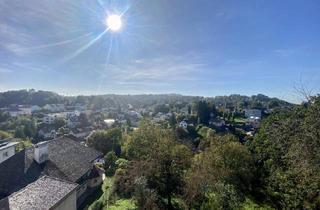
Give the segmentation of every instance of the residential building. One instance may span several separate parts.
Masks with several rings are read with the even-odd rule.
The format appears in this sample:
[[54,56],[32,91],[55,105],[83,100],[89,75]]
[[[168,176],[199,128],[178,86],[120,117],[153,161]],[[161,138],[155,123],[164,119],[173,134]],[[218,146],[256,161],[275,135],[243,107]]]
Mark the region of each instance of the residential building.
[[52,124],[54,123],[56,119],[61,118],[66,119],[66,117],[67,113],[55,113],[51,114],[48,114],[43,117],[43,123],[48,124]]
[[61,112],[65,110],[65,108],[64,104],[45,104],[47,105],[43,106],[43,109],[47,110],[51,112]]
[[253,118],[257,119],[257,118],[261,119],[262,115],[262,111],[258,109],[246,109],[245,112],[245,117],[248,119]]
[[41,110],[41,107],[37,105],[32,105],[34,106],[30,106],[32,107],[30,108],[32,113],[36,112]]
[[94,164],[103,157],[102,153],[96,151],[68,138],[63,137],[45,142],[38,143],[35,147],[26,149],[16,154],[0,164],[0,199],[4,197],[9,196],[13,193],[20,190],[29,184],[36,181],[44,175],[56,178],[65,181],[74,183],[79,185],[76,191],[77,202],[77,206],[80,206],[86,198],[98,188],[102,184],[103,174],[103,170]]
[[21,113],[23,113],[23,115],[31,115],[32,113],[31,106],[25,105],[19,105],[18,107]]
[[188,125],[188,123],[184,120],[179,123],[179,127],[184,128],[182,129],[187,129]]
[[77,205],[76,201],[77,195],[76,195],[78,184],[47,176],[43,176],[36,181],[29,184],[25,187],[18,191],[12,194],[5,199],[0,202],[0,209],[9,210],[25,210],[29,209],[36,210],[42,210],[46,209],[55,210],[77,210]]
[[216,127],[220,127],[218,128],[225,126],[225,121],[221,119],[215,118],[209,120],[209,125],[215,126]]
[[53,129],[51,130],[47,130],[46,132],[46,129],[40,129],[38,132],[38,136],[43,138],[44,139],[48,140],[49,139],[54,139],[56,138],[58,133],[57,132],[57,131]]
[[9,158],[14,155],[15,155],[16,147],[19,143],[17,142],[5,142],[7,141],[0,143],[0,163],[1,163]]
[[131,110],[133,109],[133,106],[130,104],[128,104],[127,107],[130,111]]
[[12,117],[15,117],[23,115],[31,115],[31,111],[30,109],[18,108],[11,108],[9,109],[5,112],[10,113],[8,114]]
[[43,123],[48,124],[53,124],[55,120],[54,116],[50,115],[45,115],[43,118]]
[[115,119],[108,118],[110,119],[105,119],[104,122],[109,128],[113,126],[115,123],[116,122]]

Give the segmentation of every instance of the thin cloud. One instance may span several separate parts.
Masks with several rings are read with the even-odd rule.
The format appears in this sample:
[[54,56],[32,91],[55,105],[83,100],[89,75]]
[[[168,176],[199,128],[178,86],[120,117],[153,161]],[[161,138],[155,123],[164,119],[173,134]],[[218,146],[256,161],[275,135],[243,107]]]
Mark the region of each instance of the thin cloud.
[[173,82],[180,82],[191,81],[195,79],[199,73],[203,71],[206,67],[206,63],[202,61],[185,56],[167,56],[163,57],[159,57],[150,59],[139,59],[124,65],[116,66],[118,65],[107,65],[105,71],[102,72],[102,77],[108,77],[109,81],[111,78],[115,83],[122,84],[122,85],[126,83],[131,84],[169,84]]
[[0,67],[0,74],[5,74],[14,72],[13,71],[13,70],[8,68],[4,68]]
[[40,73],[44,72],[49,71],[49,68],[48,67],[43,65],[39,66],[39,65],[36,66],[32,64],[28,63],[25,63],[15,62],[11,65],[16,69],[19,69],[29,71]]

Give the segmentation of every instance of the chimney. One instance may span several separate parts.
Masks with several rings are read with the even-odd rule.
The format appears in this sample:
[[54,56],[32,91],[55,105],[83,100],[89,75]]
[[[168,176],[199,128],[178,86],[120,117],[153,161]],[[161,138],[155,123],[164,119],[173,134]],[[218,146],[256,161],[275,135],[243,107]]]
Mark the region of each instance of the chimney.
[[41,142],[35,145],[34,152],[34,160],[39,164],[41,164],[47,161],[48,159],[48,143],[46,140],[45,142]]

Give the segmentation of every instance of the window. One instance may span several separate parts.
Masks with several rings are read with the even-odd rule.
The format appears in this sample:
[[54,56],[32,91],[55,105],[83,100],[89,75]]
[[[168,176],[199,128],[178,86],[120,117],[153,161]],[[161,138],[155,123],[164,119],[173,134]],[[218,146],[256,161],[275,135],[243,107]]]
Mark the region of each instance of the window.
[[9,153],[7,151],[3,153],[3,157],[5,158],[9,156]]

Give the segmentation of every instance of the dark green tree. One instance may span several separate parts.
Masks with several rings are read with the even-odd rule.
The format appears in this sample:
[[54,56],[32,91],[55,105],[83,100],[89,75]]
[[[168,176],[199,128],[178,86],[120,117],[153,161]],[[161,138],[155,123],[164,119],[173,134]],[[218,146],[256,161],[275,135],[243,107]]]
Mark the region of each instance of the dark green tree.
[[207,102],[203,100],[202,100],[198,102],[196,106],[197,114],[199,121],[199,123],[204,124],[206,124],[207,125],[209,121],[210,117],[210,108]]
[[119,152],[119,149],[122,136],[121,130],[116,128],[115,128],[104,131],[97,131],[92,134],[87,140],[87,142],[86,142],[89,147],[92,147],[101,152],[105,154],[106,154],[110,151]]
[[25,135],[23,127],[20,126],[16,128],[14,135],[15,138],[19,138],[24,139],[26,138],[26,135]]
[[211,137],[210,142],[210,147],[200,154],[195,156],[191,168],[188,172],[186,178],[187,182],[186,189],[186,199],[188,202],[190,208],[198,208],[202,206],[203,209],[236,209],[244,200],[245,193],[250,189],[251,181],[253,177],[254,167],[252,157],[247,148],[239,143],[235,137],[230,135],[221,137],[216,135]]
[[320,97],[316,97],[305,104],[286,111],[282,110],[272,115],[264,121],[258,134],[251,143],[249,141],[249,146],[255,157],[256,163],[259,168],[260,174],[260,180],[261,186],[279,209],[316,209],[320,208],[320,196],[319,192],[320,182],[320,157],[319,153],[320,147],[319,136],[320,126]]
[[[143,176],[147,179],[148,184],[147,188],[155,191],[159,197],[166,200],[165,205],[167,209],[173,209],[172,198],[174,195],[181,194],[184,183],[183,179],[185,171],[189,166],[191,155],[190,148],[178,142],[174,133],[170,130],[162,128],[159,126],[154,125],[149,122],[144,122],[137,131],[134,132],[131,137],[127,139],[126,147],[127,157],[131,160],[137,163],[131,170],[139,173],[134,173],[136,178]],[[161,202],[157,204],[161,206]]]

